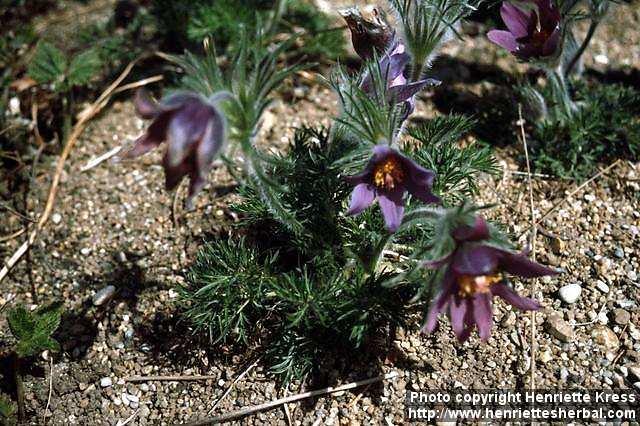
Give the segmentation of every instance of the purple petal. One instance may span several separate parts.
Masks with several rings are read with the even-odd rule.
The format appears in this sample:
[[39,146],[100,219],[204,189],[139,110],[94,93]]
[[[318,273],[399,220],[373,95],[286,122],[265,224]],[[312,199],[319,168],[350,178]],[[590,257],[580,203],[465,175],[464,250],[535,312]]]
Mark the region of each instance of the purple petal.
[[405,101],[412,97],[419,92],[428,85],[436,86],[440,83],[438,80],[430,79],[426,79],[412,83],[403,85],[398,85],[390,88],[387,92],[387,101],[391,103],[400,103]]
[[504,283],[497,283],[491,286],[491,290],[492,294],[500,297],[508,303],[513,306],[521,310],[538,310],[542,307],[537,301],[533,299],[520,296],[510,287]]
[[449,263],[453,255],[449,254],[441,258],[430,261],[423,261],[421,265],[426,268],[429,269],[436,270]]
[[428,187],[415,185],[414,183],[409,181],[406,184],[408,190],[412,195],[420,200],[425,203],[430,204],[440,204],[441,200],[438,196],[434,195]]
[[558,275],[557,271],[537,263],[530,260],[523,254],[515,254],[505,250],[493,249],[501,257],[499,263],[500,267],[511,274],[526,278],[530,278],[551,275]]
[[372,186],[366,183],[361,183],[356,185],[352,192],[350,206],[346,214],[350,216],[359,214],[367,208],[374,202],[375,196],[375,191]]
[[226,125],[223,118],[218,114],[214,114],[208,124],[204,134],[196,150],[196,156],[199,174],[201,178],[205,179],[210,169],[212,163],[215,157],[219,152],[222,149],[225,138],[225,129]]
[[489,294],[476,294],[473,299],[473,309],[474,317],[479,333],[481,340],[486,341],[489,339],[493,322],[493,314],[491,304],[491,299]]
[[453,289],[454,277],[451,271],[447,271],[444,276],[440,292],[439,293],[431,307],[427,316],[427,320],[421,330],[424,333],[431,333],[436,327],[438,315],[443,312],[450,300],[452,295]]
[[168,131],[168,143],[167,158],[170,166],[175,167],[185,159],[195,147],[195,146],[202,138],[213,114],[212,108],[208,105],[204,105],[201,101],[191,101],[183,106],[180,110],[176,111],[169,124]]
[[403,203],[404,187],[399,186],[390,191],[380,191],[378,194],[378,200],[385,222],[386,227],[389,232],[396,232],[401,223],[404,211],[404,201]]
[[463,225],[455,229],[452,233],[453,238],[459,241],[475,241],[484,240],[489,238],[489,230],[488,225],[485,219],[480,216],[476,216],[475,221],[473,226]]
[[542,56],[549,56],[553,55],[556,51],[558,47],[560,40],[560,29],[561,28],[557,27],[545,42],[542,49]]
[[157,116],[161,111],[161,109],[156,101],[151,98],[147,91],[142,89],[137,91],[135,96],[134,103],[135,108],[138,115],[144,119],[151,119]]
[[145,133],[139,138],[135,142],[132,148],[124,152],[119,155],[120,158],[134,158],[142,155],[150,151],[161,144],[166,138],[167,128],[173,114],[172,111],[160,113],[152,122]]
[[530,23],[533,18],[533,11],[526,12],[515,6],[507,2],[503,2],[500,12],[502,18],[510,33],[516,38],[523,37],[528,34],[528,28]]
[[374,146],[372,150],[373,152],[372,161],[368,164],[374,165],[383,159],[392,154],[399,155],[396,151],[388,146],[389,145],[381,144]]
[[465,329],[464,320],[467,311],[470,307],[467,299],[456,296],[454,296],[451,301],[449,305],[450,311],[449,313],[452,327],[454,332],[459,339],[462,335]]
[[206,184],[206,179],[202,178],[199,173],[195,173],[190,175],[190,183],[189,188],[188,195],[185,201],[185,206],[188,211],[193,210],[194,206],[193,201],[195,197],[203,188]]
[[386,56],[387,60],[381,63],[382,76],[385,77],[386,81],[392,81],[396,79],[403,74],[404,70],[406,66],[410,60],[410,56],[406,53],[400,53],[389,56]]
[[461,248],[456,251],[452,264],[452,269],[459,275],[469,275],[473,276],[490,275],[496,271],[500,257],[493,248],[481,245],[466,243]]
[[510,32],[501,30],[492,30],[487,33],[489,40],[498,45],[513,53],[517,50],[518,46],[516,39]]
[[367,165],[364,171],[358,174],[350,176],[344,176],[344,180],[351,185],[355,186],[359,184],[371,182],[371,175],[372,165]]
[[163,165],[165,172],[165,188],[170,191],[176,188],[180,183],[185,176],[190,175],[194,172],[194,165],[191,157],[175,166],[170,166],[168,158],[168,154],[166,151],[163,160]]
[[413,160],[403,155],[400,155],[403,165],[406,171],[408,171],[408,181],[412,181],[415,185],[426,186],[431,187],[435,179],[435,173],[421,166]]
[[549,31],[555,29],[558,25],[560,21],[561,17],[558,9],[554,5],[552,0],[534,0],[537,5],[541,29]]

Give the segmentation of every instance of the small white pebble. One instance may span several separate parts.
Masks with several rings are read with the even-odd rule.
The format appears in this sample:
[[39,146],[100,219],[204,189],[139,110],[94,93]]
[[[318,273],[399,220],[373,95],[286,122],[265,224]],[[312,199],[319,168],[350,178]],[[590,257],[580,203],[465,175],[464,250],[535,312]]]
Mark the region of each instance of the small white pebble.
[[599,54],[594,56],[594,60],[595,62],[603,65],[607,65],[609,62],[609,60],[607,56],[603,54]]
[[109,377],[105,377],[100,380],[100,386],[104,388],[112,386],[112,379]]
[[562,301],[568,304],[575,303],[579,298],[581,294],[582,290],[581,286],[576,283],[572,283],[574,284],[569,284],[564,286],[559,289],[559,295]]
[[61,214],[57,213],[54,213],[52,216],[52,222],[55,224],[59,224],[62,220],[62,218]]
[[9,110],[12,115],[20,115],[20,102],[19,98],[15,97],[12,97],[9,102]]

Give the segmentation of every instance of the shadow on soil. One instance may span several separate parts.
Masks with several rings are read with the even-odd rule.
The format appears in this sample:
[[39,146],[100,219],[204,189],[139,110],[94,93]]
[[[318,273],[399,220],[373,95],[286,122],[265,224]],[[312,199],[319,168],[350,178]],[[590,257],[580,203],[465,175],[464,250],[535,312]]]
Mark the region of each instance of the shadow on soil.
[[513,92],[510,88],[515,84],[515,78],[494,65],[464,61],[447,56],[442,56],[435,60],[430,75],[442,81],[441,85],[436,88],[431,99],[438,111],[446,114],[455,113],[470,116],[477,120],[477,124],[474,129],[474,135],[479,139],[492,145],[505,146],[513,141],[514,124],[517,120],[517,111],[512,107],[515,103]]
[[80,310],[65,312],[62,317],[61,324],[53,338],[59,342],[64,350],[69,353],[72,359],[79,360],[85,357],[88,350],[96,340],[98,333],[98,324],[107,318],[107,326],[105,333],[108,339],[117,335],[118,324],[113,324],[110,315],[118,304],[125,303],[131,312],[135,312],[139,293],[148,289],[157,287],[161,284],[146,279],[143,269],[134,262],[142,256],[126,252],[127,262],[114,263],[112,270],[96,281],[96,279],[87,277],[87,284],[95,287],[97,293],[113,285],[114,290],[111,296],[107,298],[102,304],[95,306],[92,299],[85,300]]

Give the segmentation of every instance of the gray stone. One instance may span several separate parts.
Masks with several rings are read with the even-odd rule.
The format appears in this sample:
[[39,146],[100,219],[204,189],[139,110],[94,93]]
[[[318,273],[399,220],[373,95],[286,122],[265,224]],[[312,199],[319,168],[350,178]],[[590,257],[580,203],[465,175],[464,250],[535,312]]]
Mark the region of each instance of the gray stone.
[[575,334],[573,328],[570,324],[563,320],[559,313],[552,313],[547,319],[547,326],[551,334],[563,342],[571,342],[575,338]]
[[100,380],[100,386],[104,388],[109,387],[111,387],[113,383],[112,384],[112,379],[109,377],[105,377]]
[[616,350],[619,346],[620,342],[618,337],[612,330],[605,326],[600,325],[593,328],[591,335],[596,343],[604,347],[608,350]]
[[577,283],[572,283],[574,284],[569,284],[564,286],[559,289],[559,295],[562,301],[568,304],[572,304],[576,302],[579,298],[581,294],[582,290],[581,286]]
[[623,326],[629,323],[630,319],[630,313],[623,309],[619,308],[614,310],[614,321],[618,324]]
[[631,365],[627,365],[626,367],[628,371],[631,376],[635,377],[635,379],[640,380],[640,365],[638,364],[633,364]]
[[606,294],[610,290],[608,285],[602,281],[601,280],[597,280],[596,283],[596,288],[600,291]]
[[112,298],[115,293],[116,289],[114,285],[110,285],[105,287],[97,292],[93,297],[92,301],[94,306],[100,306],[106,303]]

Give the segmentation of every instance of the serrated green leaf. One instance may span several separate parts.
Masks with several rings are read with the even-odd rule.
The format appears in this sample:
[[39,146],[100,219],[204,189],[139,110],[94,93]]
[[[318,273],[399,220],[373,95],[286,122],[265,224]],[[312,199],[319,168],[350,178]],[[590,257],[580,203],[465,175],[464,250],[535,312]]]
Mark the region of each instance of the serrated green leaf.
[[13,335],[18,341],[16,348],[17,356],[24,357],[32,356],[44,350],[59,351],[61,346],[55,340],[51,338],[51,334],[57,329],[61,320],[62,306],[59,302],[50,305],[42,307],[33,312],[29,312],[25,307],[19,306],[9,312],[8,317],[9,325]]
[[36,52],[31,62],[28,67],[28,75],[40,84],[51,83],[56,83],[62,81],[67,67],[67,62],[63,52],[48,42],[42,41],[37,44]]
[[9,398],[4,395],[0,395],[0,419],[2,419],[5,425],[6,420],[14,416],[16,410],[14,404]]
[[61,321],[62,305],[58,303],[55,303],[38,309],[35,313],[36,321],[35,333],[49,336],[57,329]]
[[103,65],[98,50],[91,48],[79,54],[73,58],[69,66],[67,78],[69,85],[74,86],[87,84],[100,70]]
[[27,311],[23,306],[19,306],[9,311],[7,318],[8,318],[9,327],[14,337],[18,340],[26,339],[35,332],[36,324],[32,314]]

